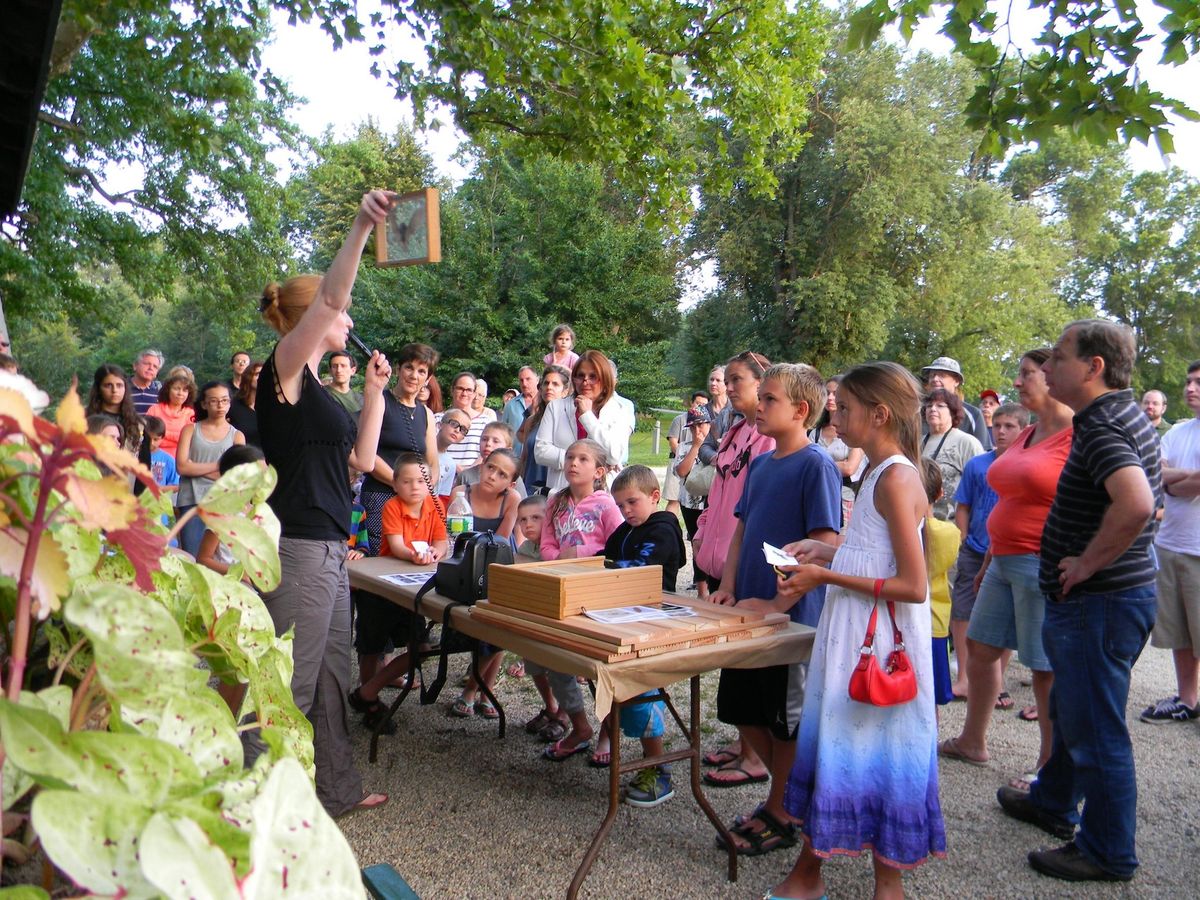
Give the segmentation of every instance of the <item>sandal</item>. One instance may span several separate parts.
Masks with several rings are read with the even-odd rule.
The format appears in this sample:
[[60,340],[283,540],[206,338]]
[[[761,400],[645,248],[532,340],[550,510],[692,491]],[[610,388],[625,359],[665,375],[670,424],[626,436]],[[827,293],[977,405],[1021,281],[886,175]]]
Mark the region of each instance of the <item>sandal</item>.
[[[729,830],[731,834],[748,842],[745,846],[735,841],[735,851],[742,856],[760,856],[776,850],[794,847],[797,841],[795,824],[781,822],[773,815],[764,809],[759,809],[755,815],[741,824],[736,824]],[[723,851],[728,850],[722,837],[719,833],[716,840],[718,848]],[[764,827],[760,830],[755,830],[750,826],[755,817]]]
[[[748,784],[754,784],[767,782],[771,779],[769,774],[753,775],[745,769],[739,766],[728,765],[703,773],[702,780],[706,786],[722,788],[729,787],[737,787]],[[728,778],[719,778],[715,775],[720,772],[734,772],[744,777]]]
[[463,718],[470,717],[475,714],[475,704],[461,694],[450,706],[448,712],[451,716]]
[[1038,721],[1039,715],[1039,711],[1037,705],[1031,705],[1023,708],[1016,714],[1021,721],[1034,722]]
[[1028,793],[1033,783],[1038,780],[1038,771],[1028,771],[1019,776],[1009,779],[1007,783],[1009,787],[1022,792]]
[[540,740],[550,743],[554,743],[559,741],[566,737],[570,730],[569,723],[559,719],[552,719],[549,723],[540,730],[537,735]]
[[1013,708],[1014,704],[1014,701],[1010,694],[1006,691],[1000,692],[994,705],[994,708],[998,710],[1007,710]]
[[388,803],[389,798],[388,794],[380,792],[369,792],[364,794],[360,801],[347,812],[352,812],[375,809],[383,806]]
[[704,766],[713,767],[720,767],[732,762],[739,758],[741,755],[726,747],[722,747],[703,756],[701,761]]
[[537,734],[540,732],[553,721],[555,721],[555,717],[551,715],[547,709],[543,708],[534,718],[525,723],[524,730],[530,734]]
[[361,696],[360,690],[356,688],[347,695],[348,704],[356,711],[362,713],[362,724],[367,728],[374,731],[379,722],[387,718],[386,724],[378,730],[380,734],[391,735],[396,733],[396,723],[388,717],[389,707],[377,699],[369,701]]
[[939,756],[963,762],[976,767],[987,767],[990,759],[980,759],[967,755],[959,746],[957,738],[947,738],[937,745],[937,752]]
[[587,762],[588,767],[603,769],[609,768],[611,764],[611,751],[607,750],[603,751],[597,750],[592,753]]
[[541,757],[548,761],[561,762],[574,755],[588,751],[591,745],[591,740],[583,740],[573,747],[565,746],[564,741],[560,740],[546,747]]
[[477,700],[474,706],[474,712],[482,718],[490,720],[494,720],[499,718],[499,713],[494,705],[489,701],[485,699]]

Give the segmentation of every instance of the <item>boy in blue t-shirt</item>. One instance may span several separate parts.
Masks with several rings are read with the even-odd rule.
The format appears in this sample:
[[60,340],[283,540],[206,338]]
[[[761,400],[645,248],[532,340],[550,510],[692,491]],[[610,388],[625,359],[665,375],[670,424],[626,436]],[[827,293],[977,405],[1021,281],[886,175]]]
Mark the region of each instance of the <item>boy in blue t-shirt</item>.
[[[157,485],[168,492],[176,492],[180,481],[174,456],[158,448],[165,435],[165,424],[158,416],[146,415],[144,419],[143,429],[144,439],[149,442],[150,456],[150,469]],[[170,517],[164,513],[161,524],[170,529]],[[173,540],[170,545],[177,546],[177,542]]]
[[[994,449],[972,458],[965,466],[954,498],[956,505],[955,522],[962,536],[952,594],[950,631],[957,661],[957,675],[952,689],[955,699],[966,699],[968,682],[967,671],[968,648],[966,632],[978,589],[976,582],[990,547],[987,520],[999,499],[987,481],[987,473],[994,460],[1002,455],[1028,425],[1030,420],[1029,412],[1017,404],[1006,404],[997,408],[993,414],[992,430]],[[997,708],[1010,708],[1014,703],[1003,689],[997,700]]]
[[[739,520],[732,539],[721,585],[709,598],[715,602],[761,612],[786,612],[798,623],[816,627],[824,602],[825,586],[817,587],[796,601],[777,597],[777,575],[762,551],[764,541],[780,548],[807,538],[836,544],[841,527],[842,477],[831,457],[806,436],[826,404],[825,380],[810,365],[780,364],[767,369],[760,387],[756,423],[759,433],[775,439],[776,449],[751,461],[745,488],[734,512]],[[783,795],[794,758],[806,667],[800,663],[759,669],[723,669],[717,697],[718,719],[738,727],[742,743],[763,760],[771,782],[767,800],[750,816],[739,820],[730,828],[739,852],[754,855],[795,843],[795,826],[783,807]],[[721,770],[748,773],[740,758],[705,776],[706,783],[722,784]],[[749,780],[762,781],[768,776],[749,776]]]

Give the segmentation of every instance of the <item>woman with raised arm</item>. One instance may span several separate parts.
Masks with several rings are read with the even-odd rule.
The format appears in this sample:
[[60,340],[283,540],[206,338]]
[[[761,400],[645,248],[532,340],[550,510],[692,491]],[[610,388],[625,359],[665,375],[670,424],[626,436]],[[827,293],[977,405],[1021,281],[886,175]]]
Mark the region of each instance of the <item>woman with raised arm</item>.
[[[374,225],[384,221],[395,194],[374,190],[365,195],[346,239],[325,276],[304,275],[267,287],[262,298],[262,317],[282,336],[260,372],[256,409],[263,452],[278,474],[278,484],[268,501],[281,522],[280,554],[282,577],[279,587],[263,596],[279,635],[294,627],[292,691],[296,705],[313,722],[317,796],[331,816],[385,804],[386,794],[364,793],[348,731],[346,697],[351,688],[351,612],[346,559],[352,500],[346,484],[347,464],[365,472],[373,472],[384,406],[383,391],[392,373],[385,357],[376,351],[365,366],[364,404],[357,421],[322,388],[317,367],[327,352],[344,349],[353,323],[348,312],[350,293],[366,241]],[[264,748],[259,739],[248,741],[248,762]]]

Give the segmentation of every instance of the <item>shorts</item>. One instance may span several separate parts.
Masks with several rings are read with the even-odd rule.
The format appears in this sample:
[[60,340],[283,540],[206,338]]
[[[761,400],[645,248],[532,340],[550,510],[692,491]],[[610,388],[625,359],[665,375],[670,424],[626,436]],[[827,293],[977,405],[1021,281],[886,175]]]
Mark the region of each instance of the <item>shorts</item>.
[[[654,738],[663,736],[665,728],[665,704],[660,700],[652,702],[638,703],[630,705],[622,705],[620,713],[620,726],[624,735],[631,738]],[[657,696],[658,690],[643,693],[640,697]]]
[[681,480],[674,470],[674,464],[675,460],[672,457],[668,462],[663,482],[662,499],[668,502],[679,501],[680,497],[680,484]]
[[949,659],[949,641],[947,637],[933,637],[932,642],[932,663],[934,696],[936,705],[947,705],[955,699],[952,688]]
[[1039,559],[1036,554],[994,555],[986,572],[970,618],[967,633],[968,638],[992,647],[1016,650],[1020,661],[1033,671],[1051,672],[1051,665],[1044,651],[1041,634],[1045,611],[1045,599],[1040,589],[1038,579]]
[[384,653],[390,648],[398,649],[407,647],[410,642],[418,642],[423,638],[425,631],[424,619],[410,611],[382,597],[363,591],[356,591],[353,598],[356,615],[354,647],[361,656],[371,656]]
[[1194,654],[1200,651],[1200,556],[1180,553],[1157,547],[1160,567],[1156,575],[1157,593],[1157,619],[1151,635],[1152,646],[1163,649],[1191,649]]
[[983,563],[986,554],[977,552],[963,544],[960,549],[957,561],[957,569],[951,591],[951,621],[969,622],[976,599],[974,581]]
[[803,703],[807,664],[797,663],[754,669],[722,669],[717,696],[717,714],[720,721],[731,725],[767,728],[773,737],[782,741],[795,741]]

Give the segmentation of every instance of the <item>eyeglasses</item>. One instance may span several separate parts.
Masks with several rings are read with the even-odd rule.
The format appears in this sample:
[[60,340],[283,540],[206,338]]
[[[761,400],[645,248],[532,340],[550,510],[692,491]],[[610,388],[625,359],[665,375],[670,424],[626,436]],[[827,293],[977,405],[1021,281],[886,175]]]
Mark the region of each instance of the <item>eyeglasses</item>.
[[475,387],[461,387],[455,386],[452,390],[456,393],[475,394]]
[[227,406],[231,404],[230,398],[226,397],[224,398],[210,398],[205,402],[210,406]]
[[469,427],[464,425],[457,421],[453,420],[447,420],[442,422],[443,427],[447,427],[460,434],[464,435],[468,433]]
[[573,377],[575,381],[590,382],[599,382],[600,380],[598,373],[584,373],[576,373]]

